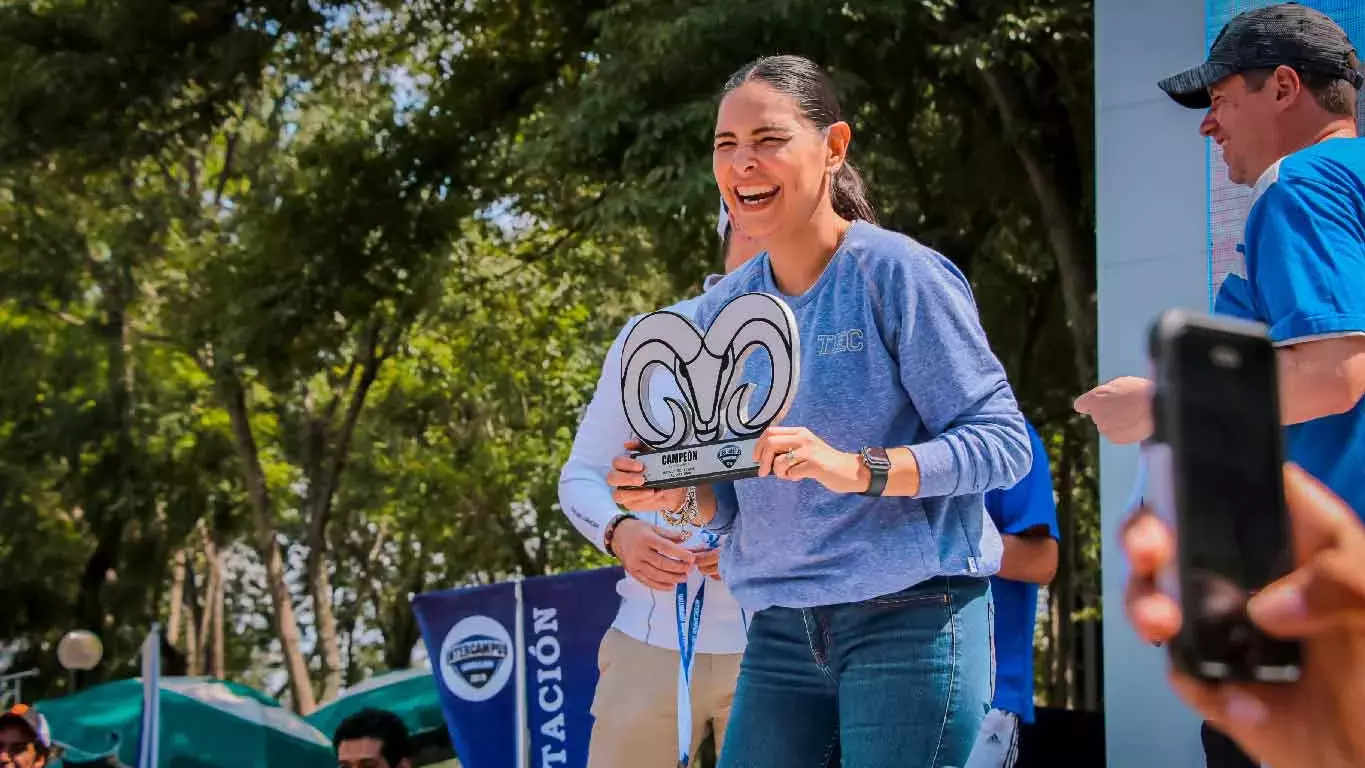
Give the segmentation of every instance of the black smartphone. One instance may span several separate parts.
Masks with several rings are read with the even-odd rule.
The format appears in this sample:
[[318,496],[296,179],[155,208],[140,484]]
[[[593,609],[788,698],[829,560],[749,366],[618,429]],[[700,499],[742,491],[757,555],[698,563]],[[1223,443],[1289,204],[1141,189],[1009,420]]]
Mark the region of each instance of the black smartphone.
[[1154,375],[1153,435],[1143,446],[1149,473],[1148,505],[1169,523],[1177,538],[1177,563],[1160,578],[1161,585],[1178,600],[1183,614],[1182,629],[1169,648],[1175,666],[1190,676],[1211,681],[1293,682],[1300,676],[1301,650],[1298,643],[1270,637],[1249,621],[1244,607],[1251,596],[1292,569],[1292,544],[1283,486],[1283,433],[1280,417],[1276,352],[1261,324],[1173,309],[1160,315],[1150,328],[1149,353]]

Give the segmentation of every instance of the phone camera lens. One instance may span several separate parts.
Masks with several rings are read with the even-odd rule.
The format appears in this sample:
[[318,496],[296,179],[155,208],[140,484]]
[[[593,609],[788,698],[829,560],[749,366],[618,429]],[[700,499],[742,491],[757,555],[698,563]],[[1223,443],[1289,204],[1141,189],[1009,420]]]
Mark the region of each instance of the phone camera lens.
[[1210,359],[1213,364],[1219,368],[1232,369],[1240,368],[1242,360],[1240,352],[1231,347],[1223,345],[1216,345],[1210,351]]

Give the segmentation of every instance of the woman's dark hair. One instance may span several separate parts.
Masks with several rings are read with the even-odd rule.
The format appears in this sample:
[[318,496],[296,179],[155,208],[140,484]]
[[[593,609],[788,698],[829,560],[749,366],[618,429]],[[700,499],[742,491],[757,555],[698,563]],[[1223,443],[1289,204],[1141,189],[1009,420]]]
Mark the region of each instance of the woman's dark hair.
[[[764,56],[746,65],[732,75],[725,84],[723,93],[728,94],[747,82],[754,81],[760,82],[795,99],[804,117],[822,131],[843,118],[833,82],[823,69],[808,59],[792,55]],[[856,168],[846,158],[831,182],[831,202],[836,213],[848,220],[860,219],[873,223],[877,222],[875,210],[868,199],[864,183]]]
[[414,753],[410,741],[408,731],[402,720],[394,713],[384,710],[367,708],[350,715],[338,725],[333,738],[334,747],[338,746],[344,741],[374,739],[381,743],[381,752],[386,762],[391,766],[397,766],[402,760],[412,758]]

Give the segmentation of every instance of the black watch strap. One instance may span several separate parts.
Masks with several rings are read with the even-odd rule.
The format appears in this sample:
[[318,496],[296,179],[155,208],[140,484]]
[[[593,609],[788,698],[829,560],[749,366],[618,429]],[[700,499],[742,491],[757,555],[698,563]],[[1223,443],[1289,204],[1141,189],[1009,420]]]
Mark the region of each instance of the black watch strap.
[[864,447],[861,452],[861,457],[864,464],[868,469],[870,474],[869,488],[862,495],[871,496],[881,496],[887,484],[891,463],[884,448],[876,447]]

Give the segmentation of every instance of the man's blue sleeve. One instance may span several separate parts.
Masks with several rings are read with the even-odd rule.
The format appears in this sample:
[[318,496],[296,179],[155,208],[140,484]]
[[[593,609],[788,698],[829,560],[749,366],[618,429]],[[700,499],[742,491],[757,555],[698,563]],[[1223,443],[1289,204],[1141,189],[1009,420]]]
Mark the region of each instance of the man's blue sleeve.
[[1057,519],[1054,489],[1047,452],[1041,438],[1031,424],[1025,423],[1031,441],[1033,460],[1030,470],[1020,482],[1010,488],[992,491],[986,494],[985,501],[987,509],[1001,534],[1017,535],[1033,529],[1044,528],[1052,539],[1060,539]]
[[1312,179],[1299,178],[1272,183],[1254,204],[1246,222],[1247,272],[1256,305],[1273,341],[1281,345],[1352,333],[1365,333],[1365,224],[1352,197]]
[[1216,296],[1214,304],[1214,314],[1228,316],[1244,320],[1259,321],[1250,287],[1245,278],[1236,274],[1227,274]]

